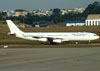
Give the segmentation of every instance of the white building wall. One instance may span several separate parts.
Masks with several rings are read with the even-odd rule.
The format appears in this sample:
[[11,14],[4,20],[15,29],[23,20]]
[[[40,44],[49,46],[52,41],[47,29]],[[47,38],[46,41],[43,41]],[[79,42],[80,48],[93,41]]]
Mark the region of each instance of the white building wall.
[[92,25],[91,24],[89,19],[88,22],[88,26]]
[[100,25],[100,19],[98,22],[98,25]]
[[92,20],[86,20],[85,22],[85,26],[99,26],[100,24],[100,19],[94,20],[96,19]]
[[88,21],[86,20],[85,22],[85,26],[88,26]]
[[97,27],[98,25],[98,21],[97,19],[95,24],[96,24]]
[[84,26],[86,24],[84,23],[67,23],[66,26]]

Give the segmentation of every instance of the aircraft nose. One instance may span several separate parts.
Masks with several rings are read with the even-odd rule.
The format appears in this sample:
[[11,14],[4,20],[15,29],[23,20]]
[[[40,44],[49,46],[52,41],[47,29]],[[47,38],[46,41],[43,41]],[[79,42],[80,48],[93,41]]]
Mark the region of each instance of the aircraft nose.
[[98,36],[96,36],[96,39],[99,39],[100,37]]

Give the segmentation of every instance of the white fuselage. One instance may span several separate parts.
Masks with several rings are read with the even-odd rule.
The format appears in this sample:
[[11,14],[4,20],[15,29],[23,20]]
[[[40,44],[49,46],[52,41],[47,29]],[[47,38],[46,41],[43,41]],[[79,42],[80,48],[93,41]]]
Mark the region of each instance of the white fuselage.
[[95,34],[96,33],[82,32],[69,32],[71,33],[65,32],[37,32],[33,33],[32,32],[28,33],[23,33],[22,36],[15,36],[17,37],[30,40],[34,40],[43,41],[47,41],[47,38],[51,38],[55,41],[54,42],[58,41],[58,43],[66,41],[86,41],[95,40],[99,38],[100,37]]

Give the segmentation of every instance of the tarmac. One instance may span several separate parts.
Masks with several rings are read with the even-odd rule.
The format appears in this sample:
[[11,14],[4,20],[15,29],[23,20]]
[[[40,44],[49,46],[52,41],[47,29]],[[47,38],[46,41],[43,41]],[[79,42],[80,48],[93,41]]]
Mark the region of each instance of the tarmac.
[[5,48],[0,48],[0,71],[100,71],[100,49],[99,47],[95,47],[93,48],[7,48],[3,49]]

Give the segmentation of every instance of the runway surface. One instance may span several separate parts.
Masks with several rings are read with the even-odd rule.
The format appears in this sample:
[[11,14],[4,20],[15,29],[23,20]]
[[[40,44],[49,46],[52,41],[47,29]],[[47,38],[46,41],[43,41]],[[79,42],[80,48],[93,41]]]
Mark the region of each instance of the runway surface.
[[16,49],[9,48],[5,49],[1,48],[0,51],[0,71],[100,71],[100,48],[25,48],[27,49],[23,48],[14,48]]
[[88,48],[93,47],[91,48],[96,47],[100,47],[100,43],[92,43],[90,44],[54,44],[50,45],[44,44],[3,44],[1,45],[0,43],[0,48],[6,48],[4,47],[11,48],[86,48],[90,47]]

